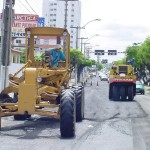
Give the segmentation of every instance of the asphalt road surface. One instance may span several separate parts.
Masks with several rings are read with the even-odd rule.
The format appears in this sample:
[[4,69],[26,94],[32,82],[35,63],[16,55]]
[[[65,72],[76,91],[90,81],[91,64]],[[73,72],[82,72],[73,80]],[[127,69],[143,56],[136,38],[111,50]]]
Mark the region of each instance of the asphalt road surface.
[[64,139],[60,137],[59,124],[59,120],[50,119],[45,117],[37,116],[33,116],[30,120],[24,121],[14,121],[12,117],[2,118],[2,130],[0,133],[0,150],[52,150],[150,150],[150,120],[149,116],[150,112],[150,95],[137,95],[133,102],[126,101],[124,102],[119,102],[109,101],[108,96],[108,85],[107,81],[102,81],[97,77],[93,77],[91,87],[91,79],[86,83],[85,88],[85,117],[84,121],[80,123],[76,123],[76,137],[69,139]]

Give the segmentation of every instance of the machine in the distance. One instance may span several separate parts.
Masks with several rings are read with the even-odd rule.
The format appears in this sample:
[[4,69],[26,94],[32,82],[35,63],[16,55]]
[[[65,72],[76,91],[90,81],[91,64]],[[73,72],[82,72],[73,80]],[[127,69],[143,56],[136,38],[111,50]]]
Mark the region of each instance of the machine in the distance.
[[131,64],[126,64],[128,65],[113,65],[110,70],[109,79],[109,99],[116,100],[116,101],[121,100],[121,101],[125,100],[129,100],[131,101],[133,100],[135,95],[136,95],[136,74],[135,76],[133,68]]

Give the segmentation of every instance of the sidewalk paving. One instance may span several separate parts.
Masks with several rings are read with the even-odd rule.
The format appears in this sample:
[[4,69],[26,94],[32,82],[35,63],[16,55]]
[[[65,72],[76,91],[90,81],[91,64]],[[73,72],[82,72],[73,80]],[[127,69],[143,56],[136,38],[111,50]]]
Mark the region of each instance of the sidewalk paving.
[[144,87],[146,94],[150,94],[150,87],[146,86],[144,86]]

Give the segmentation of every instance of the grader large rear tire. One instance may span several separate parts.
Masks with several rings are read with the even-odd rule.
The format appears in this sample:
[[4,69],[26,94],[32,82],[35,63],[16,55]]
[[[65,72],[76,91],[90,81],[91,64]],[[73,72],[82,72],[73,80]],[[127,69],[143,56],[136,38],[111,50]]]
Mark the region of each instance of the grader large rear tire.
[[84,118],[84,88],[83,87],[79,87],[76,92],[76,120],[77,122],[81,122]]
[[73,99],[70,95],[69,97],[70,94],[66,94],[70,91],[66,92],[65,92],[61,98],[60,103],[61,101],[60,106],[60,127],[61,137],[71,137],[75,136],[75,104],[74,97]]
[[75,102],[76,106],[76,120],[77,122],[81,122],[84,118],[84,87],[82,86],[74,86],[73,85],[72,90],[75,94],[75,100],[76,104]]

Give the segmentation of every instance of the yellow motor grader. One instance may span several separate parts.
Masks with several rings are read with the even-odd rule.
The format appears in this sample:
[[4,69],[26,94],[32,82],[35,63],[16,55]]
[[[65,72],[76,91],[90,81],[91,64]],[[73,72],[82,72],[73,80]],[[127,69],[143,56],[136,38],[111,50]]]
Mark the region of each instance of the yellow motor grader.
[[[9,85],[1,91],[0,98],[0,117],[14,116],[14,120],[24,120],[30,118],[34,114],[45,116],[52,118],[60,119],[60,132],[62,137],[73,137],[75,134],[75,121],[82,121],[84,114],[84,87],[75,85],[70,87],[69,82],[71,78],[71,74],[72,68],[70,62],[70,36],[67,30],[62,28],[42,27],[33,27],[25,29],[26,41],[26,56],[27,54],[26,64],[19,70],[14,74],[9,74]],[[65,61],[59,61],[57,67],[51,67],[50,60],[49,56],[45,55],[44,59],[40,61],[36,61],[34,56],[35,52],[35,39],[39,36],[44,36],[53,37],[49,39],[60,39],[56,41],[59,45],[63,40],[63,51],[65,55],[66,59]]]

